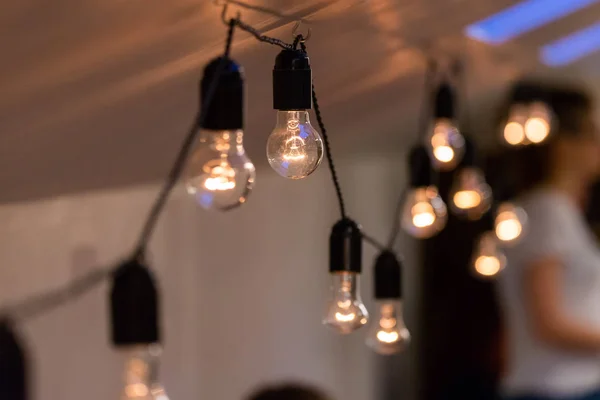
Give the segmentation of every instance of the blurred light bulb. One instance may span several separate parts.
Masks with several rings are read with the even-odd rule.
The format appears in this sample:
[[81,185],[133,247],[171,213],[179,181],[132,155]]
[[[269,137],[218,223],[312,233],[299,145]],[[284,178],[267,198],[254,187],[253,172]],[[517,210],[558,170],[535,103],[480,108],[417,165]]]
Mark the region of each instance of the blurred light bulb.
[[533,143],[541,143],[549,136],[551,125],[551,114],[548,108],[544,103],[537,102],[530,105],[530,109],[529,116],[524,125],[524,129],[527,139]]
[[473,267],[476,274],[481,277],[489,278],[498,274],[506,265],[506,259],[504,255],[497,246],[496,237],[493,232],[485,232],[478,240],[473,257]]
[[381,301],[378,305],[378,315],[371,327],[366,340],[367,345],[376,352],[383,355],[389,355],[400,352],[406,348],[410,341],[410,334],[405,325],[402,314],[402,301],[394,299]]
[[451,192],[451,206],[452,210],[456,215],[465,217],[469,219],[479,219],[490,208],[492,198],[491,193],[491,189],[486,182],[483,174],[479,169],[471,167],[465,167],[460,170],[455,178]]
[[121,399],[124,400],[169,400],[162,385],[158,382],[159,357],[160,359],[161,349],[159,345],[153,344],[151,345],[141,345],[130,348],[126,351],[125,374],[125,383]]
[[453,169],[460,163],[464,154],[464,149],[465,141],[463,136],[452,122],[447,119],[438,119],[435,123],[432,134],[429,141],[428,146],[432,155],[432,159],[435,167],[447,171]]
[[405,201],[401,224],[405,231],[414,237],[419,238],[428,238],[434,235],[443,229],[446,223],[447,217],[447,211],[446,206],[435,187],[431,186],[429,187],[422,187],[414,188],[408,192]]
[[522,236],[527,220],[527,215],[523,209],[514,205],[514,204],[507,202],[501,204],[498,209],[495,219],[495,232],[498,239],[505,243],[514,243]]
[[321,162],[323,155],[323,143],[320,135],[310,124],[308,111],[304,110],[296,111],[277,111],[277,124],[267,141],[267,158],[272,168],[281,176],[292,179],[302,179],[314,172]]
[[358,274],[350,272],[339,272],[332,274],[332,297],[327,307],[326,314],[323,320],[324,324],[341,334],[348,334],[365,325],[368,321],[368,312],[361,299],[358,289]]
[[514,146],[523,144],[526,140],[524,124],[527,119],[528,112],[528,108],[521,104],[514,104],[511,108],[509,117],[503,131],[503,136],[506,143]]
[[243,132],[239,130],[235,131],[225,130],[219,131],[203,130],[200,136],[199,143],[190,158],[187,168],[185,181],[187,192],[194,197],[197,203],[204,208],[210,210],[214,209],[224,211],[237,207],[245,202],[254,184],[255,178],[255,167],[245,153],[243,146]]

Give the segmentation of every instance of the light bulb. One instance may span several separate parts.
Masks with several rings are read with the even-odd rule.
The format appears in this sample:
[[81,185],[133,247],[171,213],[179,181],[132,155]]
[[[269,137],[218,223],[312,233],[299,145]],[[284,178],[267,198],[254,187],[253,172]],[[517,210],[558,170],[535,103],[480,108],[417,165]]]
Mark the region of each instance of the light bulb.
[[540,102],[531,103],[529,115],[524,125],[524,131],[527,138],[530,142],[537,144],[542,142],[550,135],[551,121],[551,112],[545,104]]
[[341,334],[348,334],[356,330],[364,325],[368,322],[368,312],[361,299],[358,288],[359,277],[357,273],[349,272],[338,272],[332,274],[332,285],[331,290],[332,296],[327,306],[326,313],[322,323]]
[[460,170],[456,176],[450,194],[452,211],[457,215],[473,220],[479,219],[490,208],[492,199],[490,186],[486,183],[484,175],[479,169],[471,167],[465,167]]
[[446,206],[438,193],[437,188],[432,186],[428,187],[420,187],[411,189],[407,194],[404,205],[401,224],[405,231],[414,237],[423,239],[431,237],[443,229],[447,220],[447,211]]
[[465,141],[462,135],[451,120],[442,118],[437,120],[434,125],[433,132],[429,139],[428,146],[435,167],[441,170],[447,171],[456,167],[462,159],[464,152]]
[[474,252],[472,260],[474,271],[478,277],[490,278],[498,274],[506,266],[506,258],[498,247],[495,234],[492,232],[485,232],[479,239]]
[[500,205],[496,214],[495,221],[495,232],[498,239],[505,243],[515,243],[522,237],[527,221],[527,215],[523,209],[509,202],[505,202]]
[[513,146],[524,144],[526,140],[524,124],[527,119],[528,113],[528,108],[521,104],[514,104],[511,108],[509,117],[503,130],[503,137],[506,143]]
[[402,314],[402,301],[395,299],[387,299],[382,301],[377,305],[378,309],[378,314],[373,323],[367,336],[366,343],[370,347],[376,352],[383,355],[389,355],[397,353],[404,350],[408,345],[410,341],[410,334],[405,325]]
[[193,197],[200,206],[208,210],[218,210],[225,211],[237,207],[245,202],[254,184],[255,178],[255,170],[254,166],[246,154],[243,145],[243,132],[239,130],[223,130],[219,131],[203,130],[200,136],[199,143],[190,158],[187,169],[185,183],[187,191]]
[[277,124],[267,141],[267,158],[272,168],[281,176],[292,179],[302,179],[314,172],[321,162],[323,155],[323,143],[320,135],[310,124],[308,111],[303,110],[295,111],[277,111]]
[[126,359],[125,364],[124,387],[121,400],[169,400],[162,385],[158,381],[159,360],[161,352],[160,346],[155,344],[145,345],[134,346],[125,350]]

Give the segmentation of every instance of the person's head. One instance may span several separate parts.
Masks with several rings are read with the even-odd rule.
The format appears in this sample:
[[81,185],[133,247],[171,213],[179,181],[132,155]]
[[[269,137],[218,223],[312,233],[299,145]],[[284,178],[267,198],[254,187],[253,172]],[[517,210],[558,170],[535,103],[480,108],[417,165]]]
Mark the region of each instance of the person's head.
[[261,389],[250,396],[247,400],[330,400],[330,398],[320,391],[312,387],[304,385],[294,384],[285,384],[278,386],[272,386]]
[[566,179],[581,183],[582,186],[589,187],[600,175],[600,133],[593,120],[593,102],[591,97],[582,90],[570,89],[558,89],[546,88],[548,105],[554,114],[553,126],[549,138],[541,144],[527,146],[519,151],[521,160],[518,167],[523,182],[519,185],[521,190],[528,189],[539,184],[557,179]]

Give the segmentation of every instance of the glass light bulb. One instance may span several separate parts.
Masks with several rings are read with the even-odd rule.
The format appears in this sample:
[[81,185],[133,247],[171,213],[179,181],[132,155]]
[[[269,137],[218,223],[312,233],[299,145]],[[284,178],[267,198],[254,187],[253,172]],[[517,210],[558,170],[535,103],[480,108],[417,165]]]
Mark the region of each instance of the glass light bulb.
[[529,117],[527,119],[524,125],[524,131],[527,138],[531,142],[537,144],[542,142],[550,135],[551,121],[551,113],[547,106],[543,103],[537,102],[530,105]]
[[323,143],[320,135],[310,124],[308,111],[304,110],[294,111],[277,111],[277,124],[267,140],[267,157],[270,165],[281,176],[292,179],[302,179],[314,172],[321,162],[323,157]]
[[492,199],[491,187],[486,183],[485,178],[481,170],[471,167],[465,167],[459,171],[455,178],[450,194],[452,211],[457,215],[473,220],[479,219],[490,208]]
[[158,380],[159,359],[162,351],[159,345],[153,344],[151,345],[144,345],[134,346],[128,349],[124,352],[126,357],[125,365],[124,386],[120,400],[169,400],[163,387]]
[[420,187],[412,189],[407,193],[402,216],[401,225],[405,231],[414,237],[423,239],[431,237],[443,229],[447,220],[447,209],[445,204],[439,195],[437,188],[432,186],[428,187]]
[[505,202],[500,205],[496,214],[495,221],[495,232],[498,239],[506,244],[512,244],[517,242],[522,237],[527,221],[527,215],[523,209],[509,202]]
[[232,131],[228,130],[218,131],[203,130],[200,136],[199,143],[193,152],[187,166],[185,182],[187,191],[203,209],[225,211],[237,207],[245,202],[254,184],[255,178],[255,170],[254,166],[246,154],[243,145],[243,134],[242,130]]
[[394,299],[381,301],[378,305],[378,314],[372,324],[366,339],[366,344],[376,352],[383,355],[389,355],[397,353],[404,350],[408,345],[410,341],[410,334],[404,323],[402,312],[402,301]]
[[428,146],[435,168],[446,171],[451,170],[459,164],[464,154],[465,141],[463,136],[453,122],[447,119],[439,119],[435,121],[432,134],[429,138],[428,142]]
[[474,251],[472,263],[475,274],[480,277],[486,278],[490,278],[498,274],[506,266],[506,258],[497,245],[497,240],[494,232],[485,232],[479,239]]
[[503,137],[506,143],[513,146],[524,144],[526,139],[524,124],[527,119],[528,111],[527,107],[521,104],[516,104],[511,107],[509,117],[503,130]]
[[359,288],[358,274],[350,272],[332,273],[331,298],[327,306],[326,313],[322,323],[341,334],[348,334],[358,329],[367,323],[369,317],[368,312],[360,297]]

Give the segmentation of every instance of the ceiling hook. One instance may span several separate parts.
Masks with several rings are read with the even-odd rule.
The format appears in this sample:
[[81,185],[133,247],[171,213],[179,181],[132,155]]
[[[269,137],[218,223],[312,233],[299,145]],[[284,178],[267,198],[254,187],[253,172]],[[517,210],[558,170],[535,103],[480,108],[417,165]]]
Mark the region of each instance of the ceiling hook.
[[[298,30],[302,22],[302,20],[297,20],[299,21],[296,21],[294,26],[292,30],[292,35],[294,39],[299,35]],[[309,26],[306,36],[300,34],[302,38],[300,41],[305,42],[309,40],[311,36],[311,29]]]

